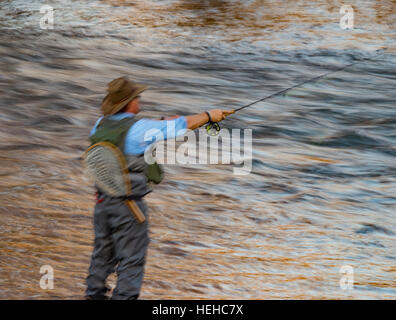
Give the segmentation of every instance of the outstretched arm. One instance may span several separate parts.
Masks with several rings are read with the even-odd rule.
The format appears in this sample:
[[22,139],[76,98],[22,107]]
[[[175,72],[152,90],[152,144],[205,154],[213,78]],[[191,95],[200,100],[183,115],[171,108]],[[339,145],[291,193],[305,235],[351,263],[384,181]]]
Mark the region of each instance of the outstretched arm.
[[[232,110],[230,111],[218,109],[214,109],[214,110],[209,111],[210,115],[210,120],[208,115],[206,112],[194,115],[188,116],[186,116],[187,128],[193,130],[202,126],[211,120],[211,121],[215,122],[219,122],[223,120],[229,115],[235,112]],[[171,120],[176,118],[179,116],[173,116],[171,117],[163,119],[165,120]]]
[[[199,114],[188,116],[175,116],[164,119],[166,121],[161,121],[149,119],[142,119],[136,122],[128,131],[126,135],[124,151],[126,155],[136,155],[143,154],[148,146],[157,141],[175,138],[176,136],[185,134],[187,128],[193,130],[206,124],[209,120],[209,115],[205,112]],[[210,117],[213,122],[218,122],[226,118],[230,114],[234,113],[234,110],[229,111],[216,109],[210,111]],[[146,133],[150,133],[147,137],[146,138]],[[150,130],[155,130],[151,134]]]

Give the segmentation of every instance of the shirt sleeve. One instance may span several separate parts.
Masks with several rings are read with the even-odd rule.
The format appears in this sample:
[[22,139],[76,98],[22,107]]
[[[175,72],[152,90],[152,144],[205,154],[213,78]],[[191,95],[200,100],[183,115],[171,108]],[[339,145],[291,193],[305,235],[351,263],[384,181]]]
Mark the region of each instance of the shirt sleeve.
[[103,118],[104,117],[100,117],[96,122],[94,126],[91,130],[90,132],[90,136],[93,136],[91,135],[95,134],[97,127],[100,122]]
[[142,119],[136,122],[127,132],[125,140],[124,152],[128,155],[138,155],[143,154],[150,145],[158,141],[170,139],[186,134],[187,128],[187,122],[186,118],[182,116],[171,120],[162,120]]

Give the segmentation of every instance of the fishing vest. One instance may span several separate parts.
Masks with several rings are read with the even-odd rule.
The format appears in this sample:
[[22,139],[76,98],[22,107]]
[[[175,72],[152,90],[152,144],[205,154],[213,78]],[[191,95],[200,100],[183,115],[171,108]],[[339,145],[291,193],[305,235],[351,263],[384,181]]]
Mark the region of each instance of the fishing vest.
[[135,124],[139,120],[135,117],[129,118],[131,117],[124,118],[120,120],[113,120],[107,117],[104,117],[97,126],[94,134],[90,136],[91,145],[101,142],[110,142],[119,148],[123,153],[127,162],[128,169],[131,174],[132,193],[142,196],[152,191],[151,190],[146,183],[151,182],[157,184],[161,182],[163,178],[163,170],[161,166],[155,162],[152,164],[147,164],[144,158],[144,154],[136,156],[130,155],[125,155],[124,150],[126,135],[131,126]]

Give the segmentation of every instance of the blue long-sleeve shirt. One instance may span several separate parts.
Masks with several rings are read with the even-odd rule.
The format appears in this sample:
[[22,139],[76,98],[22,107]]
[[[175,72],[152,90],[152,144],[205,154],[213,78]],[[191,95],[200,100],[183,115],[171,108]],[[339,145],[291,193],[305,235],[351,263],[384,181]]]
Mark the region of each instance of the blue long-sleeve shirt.
[[[150,145],[157,141],[163,139],[165,140],[174,138],[177,136],[186,134],[187,128],[187,121],[185,117],[182,116],[175,119],[169,120],[156,120],[144,118],[139,120],[130,127],[125,138],[124,153],[127,155],[142,155]],[[134,117],[134,113],[119,113],[108,117],[112,120],[120,120],[129,117]],[[101,117],[96,122],[90,133],[92,136],[96,131],[96,129],[103,117]]]

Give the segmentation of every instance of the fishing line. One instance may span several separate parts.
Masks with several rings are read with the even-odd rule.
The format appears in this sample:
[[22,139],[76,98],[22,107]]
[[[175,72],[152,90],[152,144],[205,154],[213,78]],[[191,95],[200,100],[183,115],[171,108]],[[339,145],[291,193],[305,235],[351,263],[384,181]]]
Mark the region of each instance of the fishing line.
[[[292,86],[272,94],[263,98],[259,99],[241,107],[234,109],[234,113],[244,109],[252,106],[258,103],[283,94],[290,90],[301,86],[305,84],[314,82],[331,74],[333,74],[341,71],[362,62],[367,61],[371,61],[378,58],[382,54],[386,51],[387,48],[384,48],[384,51],[370,58],[364,58],[344,66],[318,76]],[[209,122],[206,126],[207,133],[212,136],[218,135],[220,130],[220,125],[215,122]]]

